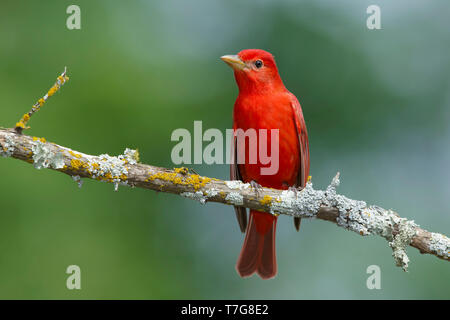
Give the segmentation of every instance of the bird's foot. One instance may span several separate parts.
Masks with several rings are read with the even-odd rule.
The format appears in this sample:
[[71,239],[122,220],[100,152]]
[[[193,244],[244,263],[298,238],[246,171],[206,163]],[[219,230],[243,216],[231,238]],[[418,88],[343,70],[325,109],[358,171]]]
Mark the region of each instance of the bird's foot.
[[297,198],[298,192],[299,192],[304,189],[301,187],[289,186],[288,191],[294,192],[294,193]]
[[294,192],[295,196],[297,196],[298,191],[299,191],[296,187],[292,186],[289,186],[288,191]]
[[[288,190],[294,193],[294,194],[296,198],[298,197],[298,193],[303,189],[302,187],[298,187],[298,188],[293,186],[289,186]],[[301,223],[301,218],[299,217],[294,217],[294,225],[296,230],[299,231]]]
[[251,182],[250,180],[250,185],[254,190],[257,197],[259,197],[260,193],[259,191],[262,187],[261,185],[256,182],[257,181],[252,180]]

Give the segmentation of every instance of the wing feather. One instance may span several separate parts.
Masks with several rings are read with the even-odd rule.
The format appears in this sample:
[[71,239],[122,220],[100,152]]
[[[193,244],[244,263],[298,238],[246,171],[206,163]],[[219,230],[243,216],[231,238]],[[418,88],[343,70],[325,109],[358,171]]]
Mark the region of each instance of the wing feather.
[[[299,147],[300,164],[295,187],[305,188],[308,179],[310,167],[309,148],[309,144],[307,130],[302,111],[300,104],[295,96],[291,93],[291,105],[293,109],[293,119],[297,133],[298,137]],[[300,229],[301,218],[294,217],[294,225],[297,231]]]
[[[240,173],[238,164],[237,163],[237,156],[236,137],[234,137],[232,145],[232,153],[234,160],[231,164],[230,167],[230,179],[233,180],[241,180],[242,182],[242,177]],[[245,233],[247,225],[247,213],[246,208],[242,207],[234,206],[235,211],[237,220],[241,231],[243,233]]]

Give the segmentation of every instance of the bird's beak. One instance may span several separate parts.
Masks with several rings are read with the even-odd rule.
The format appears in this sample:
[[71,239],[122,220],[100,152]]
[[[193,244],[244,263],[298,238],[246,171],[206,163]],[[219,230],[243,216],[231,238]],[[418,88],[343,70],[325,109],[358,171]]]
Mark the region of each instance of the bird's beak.
[[222,60],[235,70],[240,70],[244,68],[246,66],[244,62],[240,59],[238,55],[225,55],[221,57],[221,61]]

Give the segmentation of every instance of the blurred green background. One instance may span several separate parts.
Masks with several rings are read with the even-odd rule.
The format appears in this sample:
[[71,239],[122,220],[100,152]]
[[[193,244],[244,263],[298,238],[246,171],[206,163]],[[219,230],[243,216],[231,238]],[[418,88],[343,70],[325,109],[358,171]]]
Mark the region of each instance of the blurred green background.
[[[342,175],[340,193],[394,210],[429,230],[450,234],[450,153],[450,7],[447,0],[422,1],[418,0],[375,1],[381,8],[382,31],[366,29],[366,8],[375,2],[366,0],[252,1],[171,0],[165,1],[75,1],[81,7],[81,30],[66,29],[66,9],[73,1],[2,1],[0,5],[0,126],[11,127],[50,87],[66,65],[70,80],[31,121],[29,133],[89,154],[121,154],[126,147],[139,148],[142,162],[171,168],[171,132],[178,127],[192,130],[194,120],[203,120],[203,128],[231,128],[232,108],[238,92],[231,71],[218,57],[248,48],[263,48],[275,54],[284,83],[300,100],[308,127],[311,152],[311,174],[316,188],[325,188],[338,170]],[[112,185],[86,180],[80,190],[68,176],[47,170],[38,171],[25,162],[1,158],[0,163],[0,298],[61,299],[99,298],[130,299],[259,299],[338,298],[349,299],[450,298],[450,271],[448,263],[409,248],[410,270],[407,274],[395,266],[386,242],[381,238],[359,236],[323,221],[303,221],[301,233],[296,233],[290,218],[280,217],[277,237],[278,277],[269,281],[239,278],[234,267],[243,240],[231,207],[215,204],[203,205],[177,196],[123,187],[114,193]],[[81,267],[82,290],[67,290],[65,268],[73,263]],[[192,165],[199,174],[228,179],[228,165]],[[366,267],[375,264],[381,266],[381,290],[366,289]]]

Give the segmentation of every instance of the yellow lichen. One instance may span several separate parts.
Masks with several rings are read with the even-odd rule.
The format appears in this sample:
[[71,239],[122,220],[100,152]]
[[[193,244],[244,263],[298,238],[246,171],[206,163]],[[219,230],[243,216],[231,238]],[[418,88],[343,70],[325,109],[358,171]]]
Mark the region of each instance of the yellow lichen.
[[71,167],[76,170],[78,170],[83,167],[83,162],[79,160],[73,159],[71,161]]
[[177,173],[185,175],[189,173],[189,169],[185,167],[180,167],[182,168],[174,168],[174,171]]
[[263,205],[270,205],[272,202],[273,198],[271,196],[267,195],[265,195],[262,200],[258,201]]
[[42,143],[46,143],[46,139],[45,138],[33,137],[33,141],[41,141]]
[[19,128],[25,129],[26,125],[26,124],[29,120],[30,119],[30,115],[28,114],[24,114],[20,120],[20,121],[16,123],[16,127],[21,127]]
[[50,98],[58,89],[57,86],[53,86],[48,92],[49,93],[47,93]]
[[[58,76],[57,80],[58,79],[61,83],[64,83],[66,79],[62,76]],[[69,78],[67,77],[66,77],[67,79]]]
[[72,159],[70,163],[70,169],[78,171],[84,171],[90,174],[92,173],[89,171],[89,164],[80,160],[76,159]]
[[173,183],[174,184],[179,185],[192,186],[196,190],[201,188],[211,181],[211,179],[207,177],[202,177],[197,174],[193,174],[180,176],[177,172],[184,172],[180,168],[176,168],[174,172],[160,172],[150,175],[145,181],[152,181],[156,179]]
[[25,125],[22,121],[21,119],[21,121],[16,123],[16,127],[19,127],[24,129],[25,127]]
[[78,154],[74,152],[71,150],[67,151],[73,156],[79,159],[83,157],[82,156],[81,154]]
[[94,162],[95,163],[91,163],[92,167],[96,170],[99,170],[100,169],[100,165],[99,164]]

